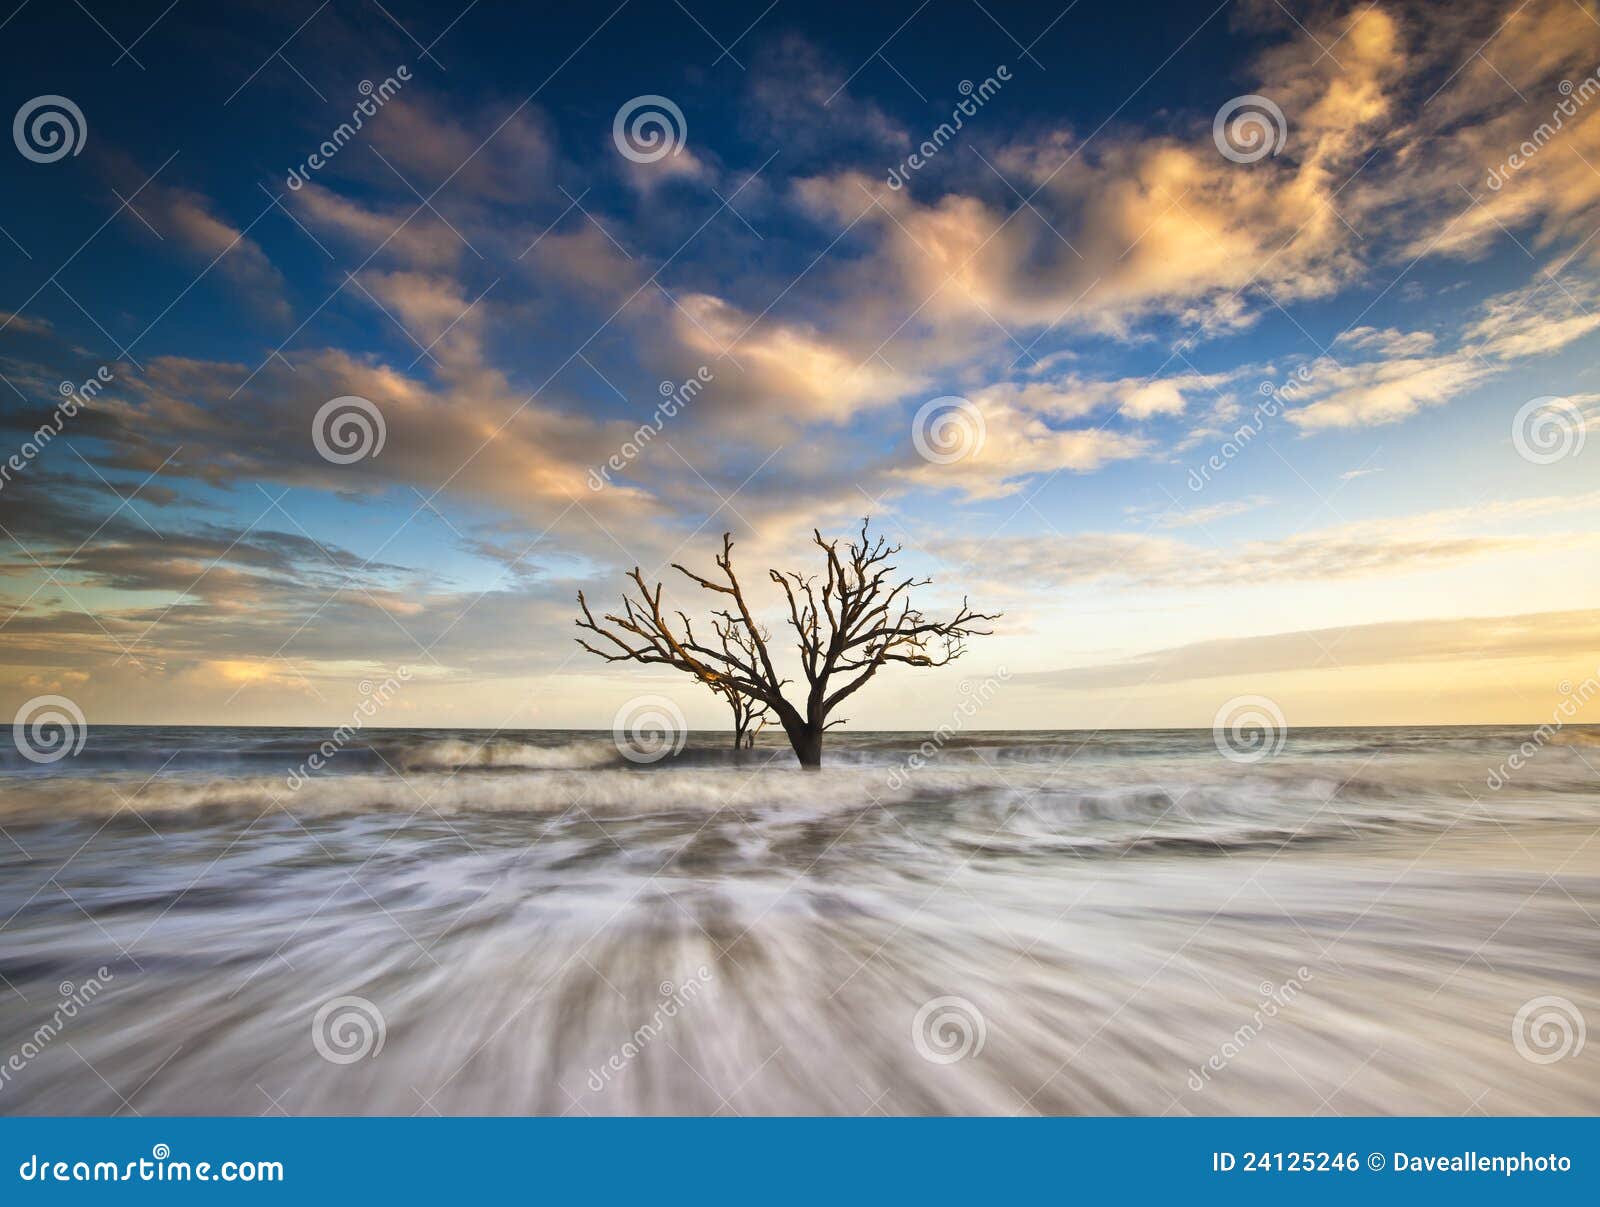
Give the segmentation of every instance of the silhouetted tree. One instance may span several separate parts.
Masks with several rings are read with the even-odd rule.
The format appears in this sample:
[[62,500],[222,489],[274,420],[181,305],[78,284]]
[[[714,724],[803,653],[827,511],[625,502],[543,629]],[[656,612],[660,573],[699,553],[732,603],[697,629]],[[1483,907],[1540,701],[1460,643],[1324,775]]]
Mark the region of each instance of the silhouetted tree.
[[864,520],[858,538],[843,547],[814,530],[814,542],[826,557],[825,577],[769,570],[768,577],[782,589],[806,681],[804,703],[792,705],[782,692],[790,680],[778,677],[769,648],[770,634],[757,625],[732,565],[732,535],[724,533],[722,551],[714,558],[720,577],[706,577],[675,563],[672,567],[700,587],[725,598],[726,606],[710,612],[710,635],[703,640],[684,611],[663,611],[663,585],[648,586],[637,566],[628,574],[638,594],[624,593],[621,610],[596,620],[581,591],[578,596],[582,616],[575,624],[602,639],[600,648],[580,636],[583,648],[611,662],[627,661],[670,666],[692,675],[731,701],[738,696],[777,715],[802,767],[821,765],[824,732],[846,718],[831,719],[834,710],[887,664],[940,667],[962,656],[968,637],[993,632],[980,626],[999,618],[971,610],[964,596],[960,609],[948,620],[931,620],[912,604],[908,593],[932,580],[894,577],[893,559],[902,547],[869,535],[869,521]]
[[[707,685],[730,706],[733,723],[733,738],[732,747],[735,751],[753,748],[754,738],[764,725],[770,710],[766,702],[745,694],[724,679]],[[745,662],[753,662],[757,656],[754,646],[742,626],[735,626],[721,636],[724,655],[731,657],[736,655]],[[765,640],[769,635],[763,631],[762,635]]]

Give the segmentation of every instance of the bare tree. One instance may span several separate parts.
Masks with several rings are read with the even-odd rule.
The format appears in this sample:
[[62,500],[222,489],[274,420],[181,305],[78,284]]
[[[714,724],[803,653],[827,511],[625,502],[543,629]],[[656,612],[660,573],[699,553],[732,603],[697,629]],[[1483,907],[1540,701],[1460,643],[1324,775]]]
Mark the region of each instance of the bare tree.
[[755,737],[765,725],[768,708],[766,704],[745,696],[736,690],[730,689],[714,689],[729,704],[733,719],[733,738],[732,747],[735,751],[752,749]]
[[[708,686],[730,706],[733,723],[733,738],[732,747],[735,751],[753,748],[754,738],[765,725],[770,709],[766,702],[745,694],[724,679],[713,682],[708,681]],[[724,655],[730,657],[737,655],[744,661],[753,661],[756,657],[754,645],[741,625],[724,630],[721,638]],[[762,632],[763,640],[770,635]]]
[[674,562],[673,568],[705,590],[724,598],[724,606],[709,613],[710,636],[700,637],[684,611],[663,611],[663,585],[648,586],[637,566],[628,574],[638,593],[623,595],[621,610],[596,620],[581,592],[577,598],[583,615],[575,624],[600,638],[600,646],[578,637],[581,647],[611,662],[627,661],[670,666],[692,675],[731,701],[737,695],[776,714],[802,767],[820,767],[825,730],[845,721],[831,718],[834,710],[887,664],[940,667],[963,655],[968,637],[993,632],[981,626],[999,617],[971,610],[965,597],[953,618],[933,621],[911,603],[909,591],[929,583],[929,579],[895,578],[893,560],[902,547],[869,535],[869,521],[864,520],[858,538],[843,547],[814,530],[814,541],[827,559],[823,578],[769,569],[769,578],[783,590],[806,684],[804,704],[791,704],[782,691],[791,680],[779,678],[769,648],[770,634],[757,625],[732,565],[732,535],[724,533],[722,552],[713,559],[721,575],[707,578]]

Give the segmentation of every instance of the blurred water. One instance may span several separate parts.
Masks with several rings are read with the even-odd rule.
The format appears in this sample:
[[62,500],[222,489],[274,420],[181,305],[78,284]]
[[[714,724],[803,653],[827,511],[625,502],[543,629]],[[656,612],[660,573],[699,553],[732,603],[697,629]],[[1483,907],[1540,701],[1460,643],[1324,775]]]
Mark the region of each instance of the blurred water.
[[958,734],[922,767],[909,766],[919,735],[832,734],[825,770],[805,774],[776,742],[735,757],[715,734],[696,735],[679,757],[641,766],[619,757],[609,734],[370,730],[294,789],[289,778],[327,734],[320,730],[97,727],[80,755],[41,767],[10,755],[0,782],[0,1111],[36,1113],[1017,1113],[1573,1113],[1600,1110],[1595,1043],[1579,1048],[1579,1029],[1600,1015],[1600,746],[1595,729],[1568,728],[1494,792],[1485,781],[1530,734],[1518,727],[1296,730],[1283,750],[1252,765],[1222,759],[1209,732]]

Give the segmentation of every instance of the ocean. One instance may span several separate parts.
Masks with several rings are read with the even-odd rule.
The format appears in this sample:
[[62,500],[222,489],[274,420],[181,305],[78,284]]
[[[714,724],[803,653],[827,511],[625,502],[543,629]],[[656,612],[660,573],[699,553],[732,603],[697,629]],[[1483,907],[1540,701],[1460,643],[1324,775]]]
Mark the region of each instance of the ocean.
[[1584,1044],[1600,1003],[1600,729],[1574,726],[1536,739],[1531,726],[1294,729],[1280,748],[1224,755],[1210,731],[831,733],[822,771],[802,772],[777,734],[736,755],[723,734],[693,733],[677,756],[631,762],[605,732],[369,729],[311,765],[326,729],[95,726],[78,754],[33,764],[8,743],[0,763],[0,1112],[36,1114],[1351,1114],[1592,1113],[1600,1109],[1599,1040]]

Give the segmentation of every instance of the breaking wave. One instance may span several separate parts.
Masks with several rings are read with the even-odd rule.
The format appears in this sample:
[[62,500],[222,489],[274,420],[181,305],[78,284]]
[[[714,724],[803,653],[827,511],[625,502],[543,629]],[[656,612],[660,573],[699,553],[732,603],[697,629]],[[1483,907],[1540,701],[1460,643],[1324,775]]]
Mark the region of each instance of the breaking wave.
[[623,759],[609,735],[547,731],[513,735],[389,730],[362,735],[362,744],[335,751],[318,772],[303,771],[318,734],[297,730],[103,730],[96,733],[98,760],[0,778],[0,818],[8,824],[96,821],[124,812],[204,825],[277,812],[310,819],[382,814],[637,817],[736,811],[755,816],[820,818],[867,808],[914,809],[964,847],[1118,855],[1183,851],[1202,854],[1488,825],[1582,821],[1592,813],[1593,774],[1578,742],[1594,735],[1571,729],[1505,786],[1487,811],[1461,786],[1477,783],[1526,738],[1523,730],[1314,731],[1298,734],[1282,757],[1246,768],[1217,758],[1209,731],[959,735],[942,744],[903,734],[853,734],[834,744],[822,771],[802,771],[776,740],[737,754],[707,735],[673,759],[645,766]]

